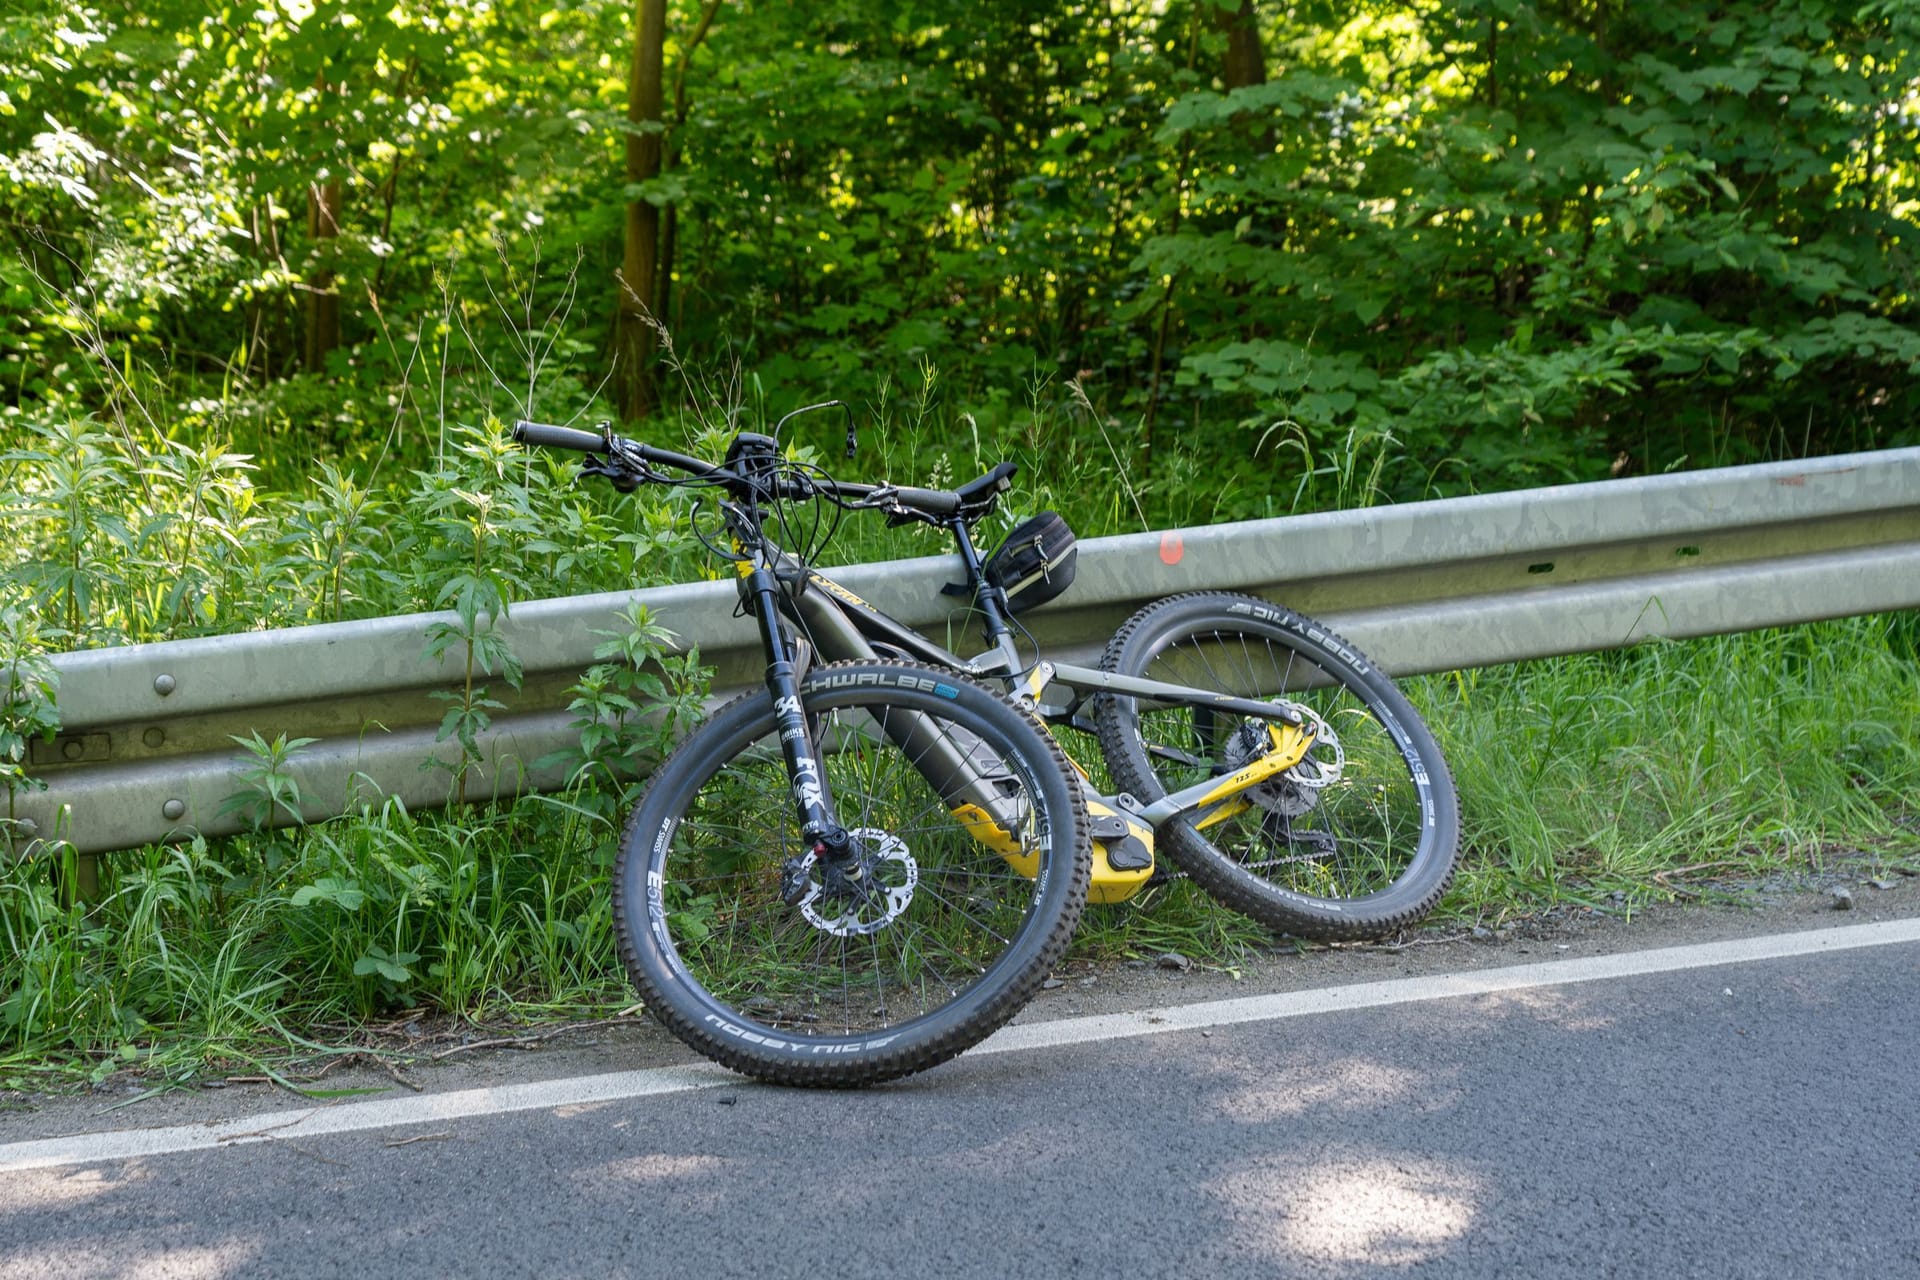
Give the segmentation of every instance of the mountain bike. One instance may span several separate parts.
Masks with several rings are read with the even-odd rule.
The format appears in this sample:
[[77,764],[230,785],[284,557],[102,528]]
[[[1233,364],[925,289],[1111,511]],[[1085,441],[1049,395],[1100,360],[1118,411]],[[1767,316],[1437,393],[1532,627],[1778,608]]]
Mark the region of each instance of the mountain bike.
[[[793,416],[843,405],[832,401],[794,411],[768,435],[738,432],[719,465],[601,431],[519,422],[513,435],[524,444],[581,451],[583,471],[628,492],[645,483],[718,488],[725,547],[769,657],[767,688],[736,700],[688,737],[653,777],[629,824],[615,872],[615,920],[627,966],[644,999],[683,1040],[741,1071],[801,1083],[854,1084],[906,1073],[952,1056],[1013,1016],[1063,949],[1084,899],[1124,901],[1154,876],[1156,844],[1213,897],[1277,930],[1326,941],[1381,936],[1421,919],[1451,882],[1458,837],[1458,801],[1440,749],[1405,696],[1354,647],[1314,621],[1257,598],[1212,591],[1170,597],[1142,608],[1113,635],[1096,669],[1024,656],[1018,615],[1067,589],[1078,551],[1069,528],[1051,512],[1022,523],[984,557],[971,533],[998,505],[1017,469],[1008,462],[953,490],[845,482],[784,456],[777,435]],[[940,527],[954,539],[963,580],[948,589],[970,601],[987,649],[965,659],[887,615],[812,566],[844,510]],[[924,918],[949,912],[972,923],[982,876],[1020,926],[983,927],[969,950]],[[1115,790],[1106,794],[1040,725],[1073,728],[1095,737]],[[913,991],[913,1015],[853,992]],[[912,830],[899,829],[899,794],[921,797]],[[844,967],[838,1004],[795,977],[831,986],[834,964]],[[995,961],[967,986],[961,972],[989,952]],[[892,747],[883,785],[867,765]],[[804,502],[817,517],[805,526],[789,514]]]
[[743,608],[758,624],[767,662],[763,687],[720,707],[657,767],[627,823],[613,874],[613,912],[622,958],[649,1011],[684,1042],[733,1069],[780,1083],[851,1087],[912,1073],[954,1056],[1004,1023],[1028,1001],[1066,948],[1084,904],[1090,861],[1086,804],[1058,744],[1007,696],[947,670],[861,655],[823,664],[782,618],[788,592],[767,525],[782,526],[790,503],[813,496],[814,480],[782,460],[771,438],[742,432],[719,464],[573,429],[519,423],[514,436],[526,444],[577,448],[588,454],[582,469],[630,492],[639,483],[676,483],[712,491],[727,544],[713,548],[736,566]]

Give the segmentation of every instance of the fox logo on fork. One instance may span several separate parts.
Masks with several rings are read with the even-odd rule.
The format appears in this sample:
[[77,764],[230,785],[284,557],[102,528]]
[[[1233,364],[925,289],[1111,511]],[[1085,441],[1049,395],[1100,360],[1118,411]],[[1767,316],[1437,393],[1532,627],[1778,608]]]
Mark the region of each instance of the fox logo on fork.
[[819,779],[818,764],[810,758],[803,756],[795,761],[793,786],[796,799],[803,808],[816,808],[824,805],[824,794]]

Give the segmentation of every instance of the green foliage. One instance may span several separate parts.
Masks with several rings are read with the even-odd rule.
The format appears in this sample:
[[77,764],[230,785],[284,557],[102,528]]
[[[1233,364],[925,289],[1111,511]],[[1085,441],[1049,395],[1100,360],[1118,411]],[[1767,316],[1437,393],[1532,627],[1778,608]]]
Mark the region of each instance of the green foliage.
[[[1265,80],[1229,84],[1222,13],[1208,3],[1125,10],[1033,0],[992,0],[960,24],[939,4],[811,5],[669,6],[662,175],[626,183],[623,82],[633,14],[624,4],[322,4],[208,15],[170,0],[123,13],[94,8],[0,18],[0,156],[17,256],[0,263],[0,404],[36,429],[64,420],[154,427],[188,452],[159,451],[184,518],[157,539],[173,552],[205,536],[240,456],[315,507],[304,560],[319,617],[347,612],[339,533],[379,510],[364,467],[445,459],[449,424],[592,402],[604,378],[627,200],[663,211],[661,315],[685,355],[743,376],[672,384],[705,417],[771,412],[826,390],[876,406],[938,366],[943,389],[918,415],[948,448],[973,424],[1004,450],[1023,430],[1028,388],[1077,378],[1121,430],[1102,441],[1063,423],[1035,451],[1121,453],[1143,480],[1136,513],[1164,523],[1182,458],[1229,478],[1214,518],[1263,513],[1277,480],[1260,444],[1282,422],[1320,456],[1351,432],[1393,434],[1409,464],[1393,498],[1908,442],[1920,403],[1913,250],[1919,141],[1912,6],[1688,1],[1633,12],[1497,0],[1265,8],[1258,21]],[[341,344],[317,366],[301,356],[317,295],[339,299]],[[151,603],[148,633],[219,603],[192,578]],[[325,498],[308,463],[339,465]],[[98,552],[116,531],[75,529]]]
[[647,585],[687,575],[698,556],[680,502],[664,495],[617,496],[600,488],[574,487],[559,462],[532,458],[506,441],[498,424],[448,427],[447,466],[381,481],[358,478],[336,463],[320,464],[312,489],[291,494],[255,487],[253,461],[218,442],[188,450],[158,430],[130,427],[125,434],[78,419],[28,428],[24,447],[0,452],[0,528],[0,603],[18,607],[48,647],[83,648],[434,609],[451,610],[457,619],[433,639],[442,648],[475,644],[474,665],[482,674],[501,668],[491,629],[513,599]]
[[1284,417],[1324,440],[1351,429],[1392,431],[1427,466],[1450,457],[1477,488],[1597,477],[1630,465],[1652,468],[1900,441],[1920,404],[1920,344],[1913,329],[1911,224],[1916,205],[1916,119],[1911,109],[1914,14],[1836,5],[1668,5],[1625,13],[1487,1],[1423,10],[1372,4],[1340,30],[1302,31],[1288,49],[1299,69],[1262,86],[1190,93],[1170,110],[1161,137],[1191,145],[1195,165],[1186,219],[1144,246],[1141,263],[1182,283],[1177,297],[1194,341],[1182,357],[1181,381],[1205,392],[1257,402],[1261,418]]

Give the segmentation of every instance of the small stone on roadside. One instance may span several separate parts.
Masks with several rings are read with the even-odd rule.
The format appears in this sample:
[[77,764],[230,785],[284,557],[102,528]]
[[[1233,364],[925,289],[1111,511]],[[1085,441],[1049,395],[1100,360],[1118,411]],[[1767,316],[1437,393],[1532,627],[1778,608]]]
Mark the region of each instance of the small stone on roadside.
[[1093,975],[1080,980],[1079,985],[1083,988],[1088,988],[1094,985],[1097,979]]
[[1192,961],[1187,957],[1178,953],[1168,952],[1158,956],[1155,962],[1160,968],[1184,972],[1192,968]]
[[1126,961],[1126,966],[1132,968],[1143,968],[1147,966],[1147,960],[1136,958]]
[[1058,989],[1064,986],[1064,982],[1055,978],[1047,978],[1041,985],[1041,990],[1053,990]]
[[1493,931],[1483,926],[1475,926],[1471,932],[1471,936],[1477,940],[1485,940],[1490,939],[1494,936]]
[[1895,882],[1889,879],[1879,878],[1874,878],[1869,881],[1870,885],[1877,890],[1891,890],[1894,886]]
[[1836,887],[1829,890],[1829,895],[1832,901],[1832,908],[1836,910],[1851,910],[1854,906],[1854,899],[1851,891],[1843,887]]

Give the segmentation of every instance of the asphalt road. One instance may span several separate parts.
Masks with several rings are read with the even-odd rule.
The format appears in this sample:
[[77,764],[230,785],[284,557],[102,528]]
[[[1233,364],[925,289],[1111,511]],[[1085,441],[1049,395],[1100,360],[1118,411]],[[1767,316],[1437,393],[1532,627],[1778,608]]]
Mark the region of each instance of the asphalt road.
[[[1524,956],[1508,989],[1438,969],[1386,1001],[1293,992],[1285,1016],[1236,1021],[1167,1009],[1173,1022],[1076,1039],[1087,1018],[891,1086],[855,1094],[800,1093],[735,1082],[706,1068],[654,1072],[655,1093],[529,1105],[521,1109],[175,1151],[18,1167],[23,1143],[0,1137],[0,1277],[441,1275],[844,1276],[1920,1276],[1920,929],[1901,940],[1815,953],[1559,980],[1552,957]],[[191,1141],[195,1129],[174,1126],[159,1147]]]

